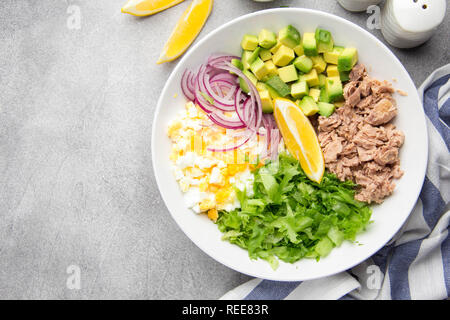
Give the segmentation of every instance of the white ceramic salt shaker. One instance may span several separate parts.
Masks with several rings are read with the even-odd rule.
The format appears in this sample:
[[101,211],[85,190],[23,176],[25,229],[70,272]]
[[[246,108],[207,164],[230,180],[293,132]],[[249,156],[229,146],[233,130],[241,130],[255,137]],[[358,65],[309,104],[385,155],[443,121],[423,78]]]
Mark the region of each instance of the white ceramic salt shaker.
[[[382,33],[387,42],[393,46],[400,48],[410,48],[418,46],[427,41],[433,34],[436,28],[441,24],[445,17],[446,9],[446,0],[387,0],[382,11],[381,20]],[[446,34],[443,41],[448,41],[448,34]]]
[[345,9],[349,11],[355,12],[359,12],[366,11],[369,6],[378,4],[383,0],[337,0],[340,5]]

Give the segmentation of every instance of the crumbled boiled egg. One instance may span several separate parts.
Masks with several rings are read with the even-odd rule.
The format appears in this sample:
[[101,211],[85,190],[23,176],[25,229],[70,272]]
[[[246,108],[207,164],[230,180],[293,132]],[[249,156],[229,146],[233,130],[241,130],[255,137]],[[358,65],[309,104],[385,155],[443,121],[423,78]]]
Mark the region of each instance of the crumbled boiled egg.
[[251,170],[258,161],[265,135],[265,129],[260,130],[260,134],[256,136],[244,145],[236,150],[225,152],[213,152],[208,150],[209,146],[231,145],[236,143],[236,129],[231,132],[212,123],[206,114],[193,103],[189,102],[176,118],[169,123],[167,133],[172,142],[172,152],[170,156],[173,166],[173,173],[183,192],[186,206],[196,213],[205,212],[212,221],[217,220],[219,210],[231,210],[240,207],[234,188],[246,190],[250,195],[253,191],[253,176]]

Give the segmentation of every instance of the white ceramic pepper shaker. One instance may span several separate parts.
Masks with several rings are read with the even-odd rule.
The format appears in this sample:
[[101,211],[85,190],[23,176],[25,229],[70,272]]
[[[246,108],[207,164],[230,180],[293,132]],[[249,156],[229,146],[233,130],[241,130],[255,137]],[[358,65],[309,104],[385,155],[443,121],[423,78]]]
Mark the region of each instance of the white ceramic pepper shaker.
[[366,11],[369,6],[378,4],[383,0],[337,0],[340,5],[345,9],[349,11],[356,12],[361,12]]
[[[441,24],[445,17],[446,9],[446,0],[387,0],[382,11],[381,20],[382,33],[387,42],[393,46],[400,48],[410,48],[418,46],[427,41],[433,34],[436,28]],[[444,41],[448,41],[448,33],[444,37]]]

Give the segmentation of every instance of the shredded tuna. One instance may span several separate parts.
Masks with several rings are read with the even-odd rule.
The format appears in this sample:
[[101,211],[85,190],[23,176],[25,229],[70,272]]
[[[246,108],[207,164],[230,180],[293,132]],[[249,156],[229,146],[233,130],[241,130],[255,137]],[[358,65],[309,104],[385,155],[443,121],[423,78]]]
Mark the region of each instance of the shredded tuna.
[[400,167],[399,150],[405,139],[403,132],[399,131],[391,122],[397,114],[396,102],[392,96],[394,90],[389,82],[373,79],[368,76],[364,65],[358,64],[350,73],[350,80],[344,87],[345,104],[336,110],[334,114],[327,118],[319,116],[317,120],[317,130],[320,143],[323,149],[325,163],[328,170],[334,173],[340,180],[351,180],[360,186],[355,197],[359,201],[381,203],[385,198],[393,193],[395,188],[394,180],[402,177],[403,173]]

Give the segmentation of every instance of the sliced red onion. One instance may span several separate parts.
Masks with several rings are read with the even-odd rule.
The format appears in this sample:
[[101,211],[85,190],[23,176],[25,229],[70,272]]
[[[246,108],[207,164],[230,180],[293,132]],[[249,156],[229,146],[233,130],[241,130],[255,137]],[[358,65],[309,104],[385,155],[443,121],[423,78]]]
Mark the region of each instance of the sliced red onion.
[[181,81],[181,88],[183,93],[188,100],[193,101],[195,98],[193,91],[190,86],[190,77],[192,76],[192,72],[186,69],[182,76]]
[[[202,110],[206,112],[211,121],[221,127],[229,129],[246,129],[235,133],[237,137],[241,137],[240,141],[230,146],[220,147],[209,147],[208,150],[218,152],[226,152],[240,147],[259,134],[259,129],[262,125],[266,130],[266,151],[263,153],[273,154],[276,146],[277,150],[280,137],[279,130],[275,131],[276,125],[272,115],[267,115],[262,113],[262,106],[258,91],[253,84],[240,69],[231,64],[231,59],[238,59],[240,58],[232,55],[217,55],[209,56],[207,63],[200,66],[198,70],[195,74],[186,70],[182,77],[182,90],[184,94],[189,100],[193,100]],[[238,84],[241,77],[250,89],[248,94],[243,93]],[[223,112],[236,112],[238,119],[226,116]]]
[[239,129],[244,128],[247,126],[240,119],[234,120],[229,117],[226,116],[217,112],[216,113],[212,113],[208,114],[208,115],[211,120],[212,121],[218,125],[227,129]]

